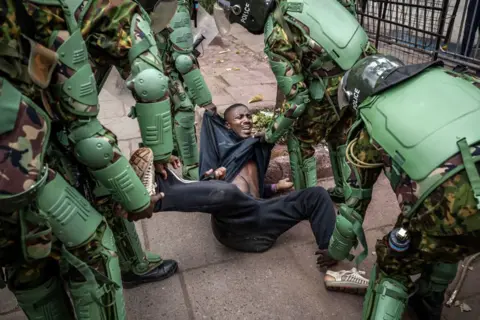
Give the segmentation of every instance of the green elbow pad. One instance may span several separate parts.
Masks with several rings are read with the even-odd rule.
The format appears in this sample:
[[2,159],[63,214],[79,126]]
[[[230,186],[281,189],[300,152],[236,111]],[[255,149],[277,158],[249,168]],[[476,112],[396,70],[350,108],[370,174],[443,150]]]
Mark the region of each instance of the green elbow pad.
[[191,96],[191,99],[199,106],[204,106],[208,104],[212,103],[212,96],[210,91],[208,87],[200,70],[198,69],[193,69],[193,70],[183,75],[184,81]]
[[103,219],[103,218],[78,191],[65,181],[61,175],[57,174],[53,180],[40,189],[37,200],[38,208],[45,214],[55,236],[68,248],[75,247],[83,244],[93,235]]
[[[292,125],[294,123],[295,119],[288,118],[283,115],[280,115],[270,126],[267,130],[266,133],[265,138],[266,142],[271,143],[276,143],[289,129]],[[273,127],[276,126],[276,128]]]
[[173,149],[173,138],[171,112],[170,98],[162,101],[150,103],[137,103],[134,108],[134,114],[138,119],[143,144],[154,152],[154,160],[159,161],[164,161],[168,160]]
[[95,178],[103,184],[109,191],[117,202],[118,201],[127,212],[134,212],[141,211],[150,205],[150,197],[147,190],[125,157],[121,156],[116,162],[105,168],[91,172]]

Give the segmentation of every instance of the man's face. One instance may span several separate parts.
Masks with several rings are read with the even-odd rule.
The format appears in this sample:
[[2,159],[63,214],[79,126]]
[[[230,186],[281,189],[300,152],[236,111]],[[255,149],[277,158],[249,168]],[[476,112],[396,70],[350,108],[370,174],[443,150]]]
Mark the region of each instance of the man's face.
[[251,136],[252,130],[252,116],[250,111],[248,108],[240,106],[231,111],[228,115],[226,120],[228,128],[234,131],[239,137],[243,138],[247,138]]

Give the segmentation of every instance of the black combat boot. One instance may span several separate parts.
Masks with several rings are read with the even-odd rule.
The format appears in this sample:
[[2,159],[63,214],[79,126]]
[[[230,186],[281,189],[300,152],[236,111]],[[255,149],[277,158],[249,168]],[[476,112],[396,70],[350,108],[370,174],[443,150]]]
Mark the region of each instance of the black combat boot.
[[128,289],[147,283],[161,281],[166,279],[170,277],[175,274],[178,269],[178,263],[174,260],[163,260],[162,264],[150,271],[142,275],[138,275],[131,272],[126,273],[122,275],[123,287]]

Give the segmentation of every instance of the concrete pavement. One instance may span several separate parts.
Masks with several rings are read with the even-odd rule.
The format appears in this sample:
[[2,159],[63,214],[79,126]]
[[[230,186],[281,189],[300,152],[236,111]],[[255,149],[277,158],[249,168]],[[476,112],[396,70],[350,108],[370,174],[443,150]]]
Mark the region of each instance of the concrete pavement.
[[[137,223],[137,229],[145,247],[168,258],[176,259],[179,263],[179,272],[163,282],[145,285],[125,291],[129,319],[147,320],[168,319],[190,320],[213,319],[217,320],[244,319],[286,319],[361,319],[362,297],[347,294],[327,292],[323,286],[322,275],[316,268],[314,239],[308,222],[302,222],[279,238],[277,243],[270,251],[260,254],[239,253],[228,249],[219,244],[211,233],[209,215],[200,213],[162,212],[155,214],[153,218]],[[201,60],[201,67],[214,96],[214,101],[221,110],[233,102],[247,102],[250,97],[256,94],[263,94],[265,100],[254,105],[258,108],[272,107],[275,102],[275,81],[262,54],[261,38],[238,33],[237,37],[216,42],[204,50]],[[136,149],[140,136],[136,122],[126,117],[129,107],[134,103],[128,91],[123,86],[117,75],[113,73],[101,94],[101,121],[119,136],[121,150],[127,155]],[[364,224],[371,252],[376,240],[391,229],[399,211],[393,194],[386,179],[382,177],[374,189],[374,196]],[[470,273],[459,299],[466,302],[474,309],[471,313],[461,313],[459,308],[444,309],[445,319],[480,319],[480,288],[475,270]],[[0,290],[0,320],[26,319],[20,310],[15,309],[16,302],[7,290]],[[370,252],[362,268],[369,272],[375,258]],[[318,183],[327,187],[333,183],[327,177]],[[351,268],[353,264],[343,263],[338,268]]]

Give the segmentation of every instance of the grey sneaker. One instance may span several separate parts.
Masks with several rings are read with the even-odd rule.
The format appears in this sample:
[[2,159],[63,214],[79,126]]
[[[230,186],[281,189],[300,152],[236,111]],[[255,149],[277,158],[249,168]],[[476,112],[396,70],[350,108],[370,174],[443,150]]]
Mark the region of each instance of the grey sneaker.
[[361,275],[365,275],[365,271],[360,271],[355,268],[353,268],[350,270],[333,271],[329,270],[327,271],[324,277],[324,283],[327,290],[334,291],[339,291],[348,293],[361,294],[365,294],[369,284],[369,280]]

